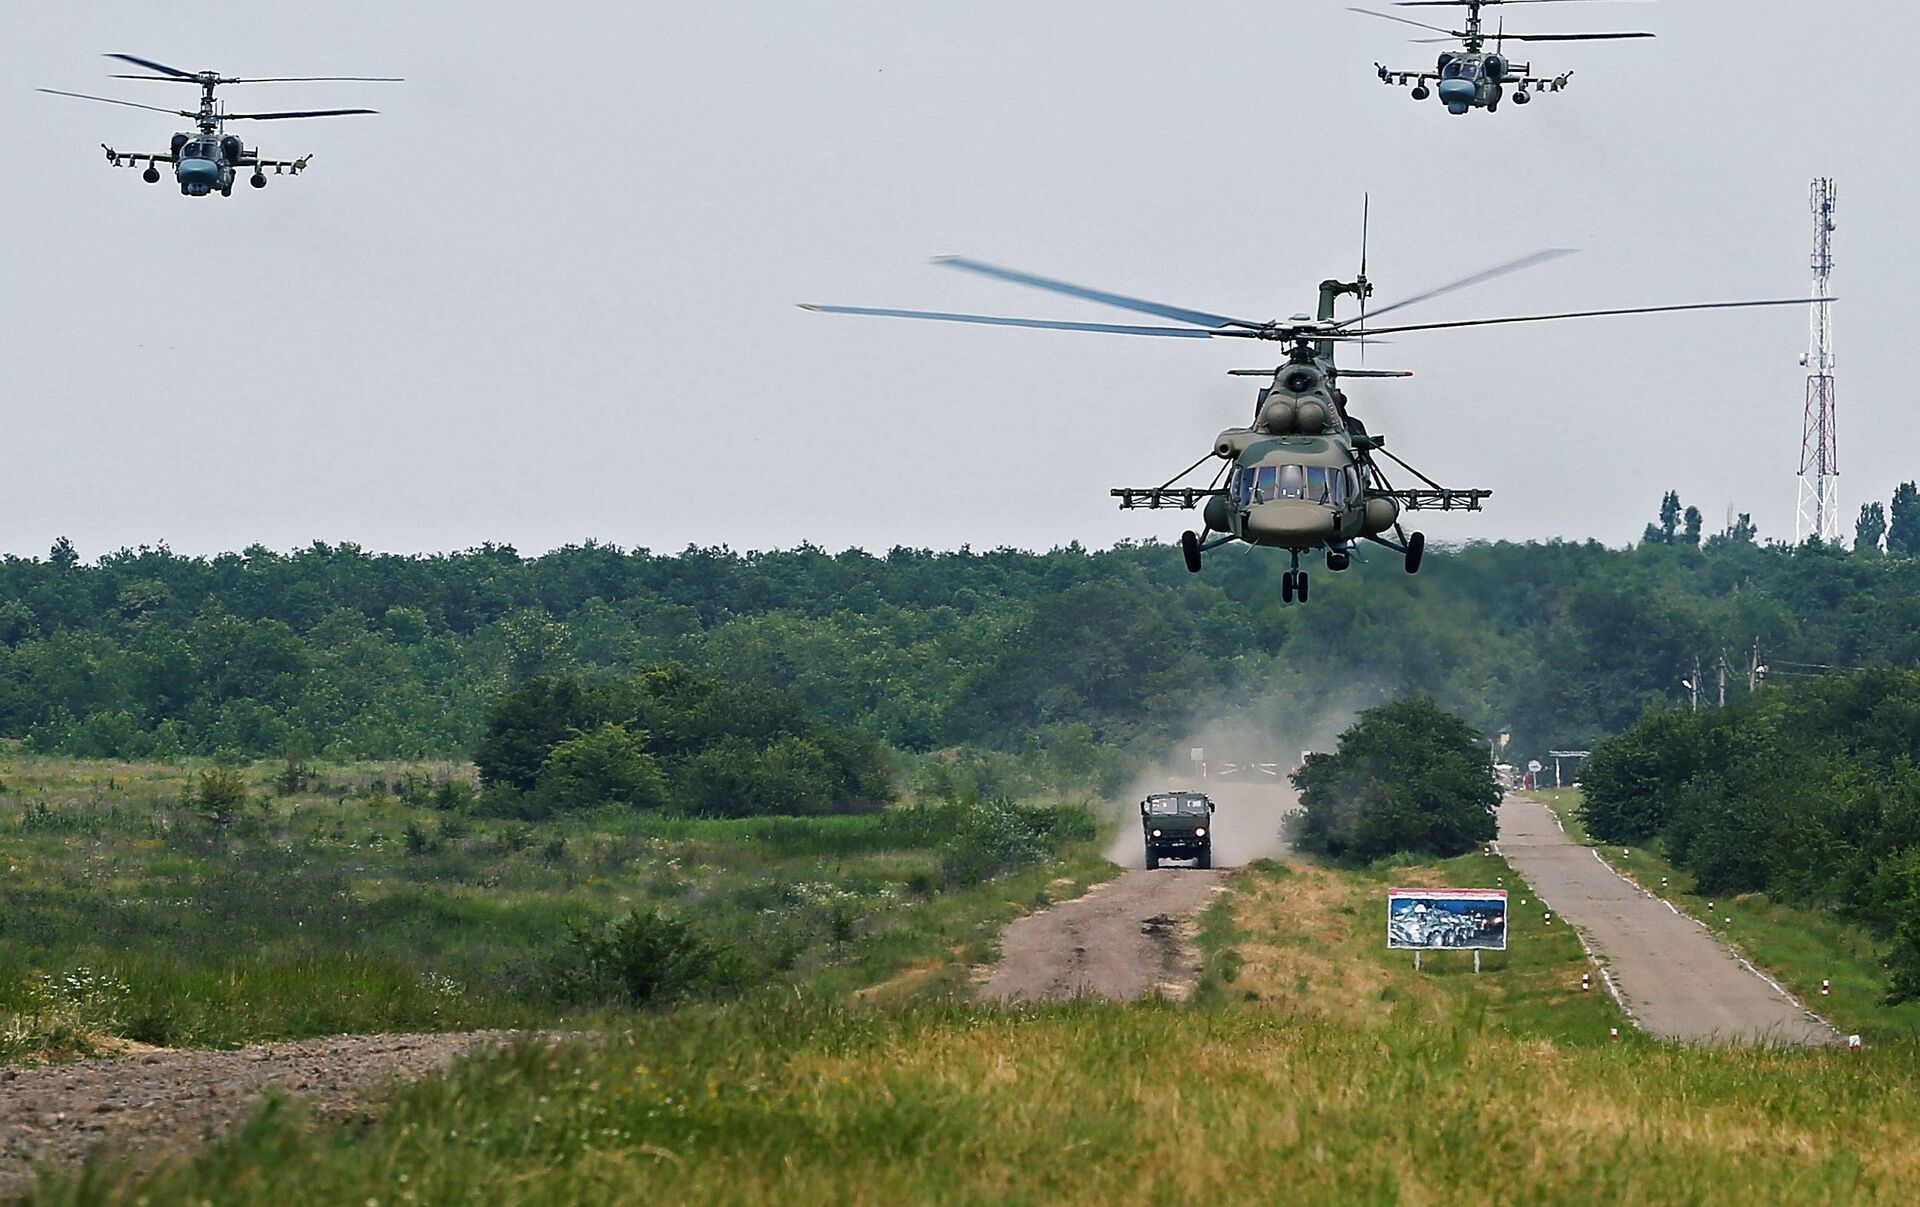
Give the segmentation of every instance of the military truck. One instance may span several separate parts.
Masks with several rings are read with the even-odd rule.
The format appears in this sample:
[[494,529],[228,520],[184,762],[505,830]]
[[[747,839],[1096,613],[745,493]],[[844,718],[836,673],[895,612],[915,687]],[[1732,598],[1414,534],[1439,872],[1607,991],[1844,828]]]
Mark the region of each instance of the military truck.
[[1140,804],[1146,855],[1146,867],[1150,870],[1158,869],[1163,859],[1192,860],[1197,868],[1206,869],[1212,866],[1211,816],[1215,806],[1205,794],[1194,792],[1151,793]]

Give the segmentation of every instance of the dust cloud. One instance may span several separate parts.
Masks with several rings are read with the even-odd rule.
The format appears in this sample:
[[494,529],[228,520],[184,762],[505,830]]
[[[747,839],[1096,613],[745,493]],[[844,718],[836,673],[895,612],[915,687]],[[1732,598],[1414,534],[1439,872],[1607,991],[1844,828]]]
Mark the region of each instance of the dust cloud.
[[[1283,833],[1285,817],[1299,808],[1297,794],[1288,777],[1308,751],[1332,751],[1339,733],[1349,727],[1362,709],[1377,701],[1357,696],[1353,699],[1326,702],[1309,709],[1282,698],[1270,698],[1192,726],[1191,737],[1178,743],[1164,764],[1136,781],[1113,807],[1120,827],[1104,856],[1119,867],[1144,868],[1145,852],[1136,805],[1150,792],[1205,791],[1217,804],[1213,825],[1216,867],[1235,867],[1262,858],[1281,858],[1290,852]],[[1201,766],[1189,757],[1195,748],[1205,753]]]

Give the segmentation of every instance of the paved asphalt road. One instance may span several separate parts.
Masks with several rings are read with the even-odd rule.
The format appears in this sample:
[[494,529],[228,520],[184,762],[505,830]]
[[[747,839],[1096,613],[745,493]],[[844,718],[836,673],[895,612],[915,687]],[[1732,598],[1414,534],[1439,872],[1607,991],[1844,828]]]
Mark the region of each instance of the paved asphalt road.
[[1559,918],[1569,920],[1602,958],[1627,1008],[1642,1029],[1662,1038],[1711,1043],[1829,1044],[1839,1039],[1835,1031],[1750,967],[1698,923],[1616,874],[1591,848],[1572,843],[1546,806],[1509,796],[1499,810],[1499,849]]

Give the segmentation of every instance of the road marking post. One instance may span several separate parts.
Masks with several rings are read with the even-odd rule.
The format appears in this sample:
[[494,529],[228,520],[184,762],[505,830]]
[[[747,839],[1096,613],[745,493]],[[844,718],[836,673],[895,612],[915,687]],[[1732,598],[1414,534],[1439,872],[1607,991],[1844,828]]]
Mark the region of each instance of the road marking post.
[[1823,979],[1821,986],[1821,992],[1823,996],[1830,996],[1831,990],[1829,979]]
[[1862,1037],[1857,1034],[1848,1036],[1848,1048],[1850,1052],[1861,1052],[1863,1049]]
[[1610,1041],[1616,1043],[1620,1041],[1620,1032],[1618,1027],[1612,1027],[1610,1030]]
[[1581,992],[1586,993],[1591,991],[1591,973],[1583,973],[1581,980]]

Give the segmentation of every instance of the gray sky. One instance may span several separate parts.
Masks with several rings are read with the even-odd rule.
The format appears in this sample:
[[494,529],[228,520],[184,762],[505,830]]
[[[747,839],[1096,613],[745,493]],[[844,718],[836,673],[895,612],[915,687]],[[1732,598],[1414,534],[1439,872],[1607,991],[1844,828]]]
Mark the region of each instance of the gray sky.
[[[1107,489],[1159,483],[1249,414],[1254,385],[1223,373],[1263,361],[1243,345],[960,328],[807,315],[800,300],[1126,321],[1113,312],[925,266],[933,254],[960,253],[1199,308],[1270,318],[1310,309],[1318,280],[1356,268],[1361,193],[1371,189],[1377,303],[1544,246],[1578,246],[1584,254],[1412,311],[1407,320],[1798,294],[1807,290],[1809,177],[1837,176],[1842,501],[1848,512],[1920,473],[1905,326],[1920,291],[1912,69],[1920,18],[1909,4],[1673,1],[1514,9],[1516,30],[1653,29],[1657,42],[1535,47],[1535,68],[1577,72],[1568,93],[1457,119],[1374,80],[1373,61],[1417,69],[1435,52],[1335,2],[755,0],[567,4],[38,1],[10,5],[0,48],[12,94],[0,330],[11,441],[0,493],[0,550],[37,556],[64,533],[87,555],[162,540],[184,553],[348,540],[386,551],[450,550],[496,540],[533,552],[589,538],[634,545],[1031,547],[1176,535],[1187,516],[1113,511]],[[1792,310],[1402,336],[1368,363],[1417,371],[1412,382],[1355,383],[1355,409],[1405,457],[1445,484],[1495,489],[1490,513],[1427,524],[1435,538],[1635,537],[1671,487],[1719,527],[1732,503],[1777,537],[1792,529],[1807,316]],[[108,50],[237,74],[403,74],[405,84],[262,85],[223,92],[234,107],[374,106],[382,116],[250,125],[268,154],[316,153],[309,175],[200,200],[108,168],[96,145],[160,150],[177,124],[164,116],[35,94],[35,85],[187,104],[190,89],[106,79]]]

